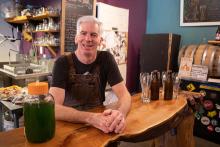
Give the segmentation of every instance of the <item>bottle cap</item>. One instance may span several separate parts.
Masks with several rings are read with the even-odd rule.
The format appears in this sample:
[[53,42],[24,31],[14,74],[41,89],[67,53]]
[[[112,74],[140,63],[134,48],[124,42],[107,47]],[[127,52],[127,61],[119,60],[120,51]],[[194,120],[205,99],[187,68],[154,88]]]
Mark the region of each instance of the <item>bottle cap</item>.
[[48,83],[44,82],[32,82],[34,83],[29,83],[28,86],[28,94],[33,95],[41,95],[49,93],[48,92]]

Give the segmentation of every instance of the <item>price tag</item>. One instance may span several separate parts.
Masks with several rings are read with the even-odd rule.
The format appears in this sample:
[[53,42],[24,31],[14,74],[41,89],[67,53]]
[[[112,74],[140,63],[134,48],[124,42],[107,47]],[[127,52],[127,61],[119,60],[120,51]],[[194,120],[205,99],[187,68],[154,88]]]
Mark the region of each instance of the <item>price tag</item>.
[[193,58],[186,57],[182,57],[181,60],[179,70],[178,75],[180,78],[185,77],[189,78],[191,74],[190,75],[191,72],[193,60]]
[[208,67],[207,66],[199,65],[193,65],[192,67],[191,74],[191,78],[194,79],[204,81],[208,80],[207,79],[208,71]]

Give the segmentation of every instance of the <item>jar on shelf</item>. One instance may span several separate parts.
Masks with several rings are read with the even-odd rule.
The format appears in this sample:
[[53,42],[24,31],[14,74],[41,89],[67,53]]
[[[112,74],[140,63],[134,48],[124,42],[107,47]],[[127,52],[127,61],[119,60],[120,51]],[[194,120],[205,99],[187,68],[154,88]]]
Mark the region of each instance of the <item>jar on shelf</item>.
[[25,99],[24,104],[24,119],[25,133],[26,139],[30,142],[35,143],[39,143],[47,141],[53,138],[53,137],[55,133],[55,117],[54,100],[52,95],[48,94],[48,83],[44,82],[34,82],[28,84],[28,95]]

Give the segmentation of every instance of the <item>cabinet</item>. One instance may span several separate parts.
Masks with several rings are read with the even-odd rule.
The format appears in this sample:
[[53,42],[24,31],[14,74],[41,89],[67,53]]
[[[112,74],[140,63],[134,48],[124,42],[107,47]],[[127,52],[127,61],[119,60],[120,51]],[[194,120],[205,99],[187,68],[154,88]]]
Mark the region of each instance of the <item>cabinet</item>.
[[156,69],[160,71],[170,70],[174,71],[178,71],[178,67],[177,60],[179,47],[181,36],[177,34],[173,34],[171,33],[169,34],[146,34],[143,36],[142,45],[140,51],[140,71],[143,72],[150,72]]
[[28,41],[32,41],[32,45],[36,47],[38,47],[47,48],[52,56],[52,57],[56,57],[57,53],[56,52],[60,46],[60,33],[59,35],[60,29],[60,23],[59,25],[60,20],[59,11],[57,10],[52,12],[48,11],[45,11],[45,9],[43,9],[44,11],[39,12],[34,15],[30,16],[18,16],[11,18],[6,18],[5,21],[14,25],[22,25],[22,33],[25,39],[25,37],[26,37]]

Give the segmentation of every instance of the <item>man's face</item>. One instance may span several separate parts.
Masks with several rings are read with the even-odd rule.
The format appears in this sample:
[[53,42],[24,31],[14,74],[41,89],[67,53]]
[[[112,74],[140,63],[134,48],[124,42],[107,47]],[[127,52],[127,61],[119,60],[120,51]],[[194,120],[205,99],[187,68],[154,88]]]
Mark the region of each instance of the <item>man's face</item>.
[[92,22],[83,22],[85,23],[81,23],[80,28],[80,32],[75,38],[75,43],[78,44],[78,48],[77,49],[82,53],[87,56],[95,55],[97,48],[100,44],[101,42],[101,37],[99,33],[99,28],[98,24],[96,24]]

